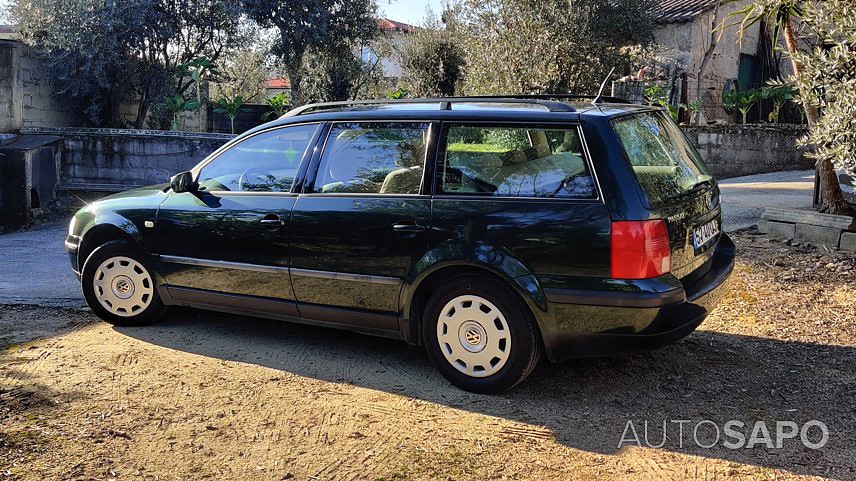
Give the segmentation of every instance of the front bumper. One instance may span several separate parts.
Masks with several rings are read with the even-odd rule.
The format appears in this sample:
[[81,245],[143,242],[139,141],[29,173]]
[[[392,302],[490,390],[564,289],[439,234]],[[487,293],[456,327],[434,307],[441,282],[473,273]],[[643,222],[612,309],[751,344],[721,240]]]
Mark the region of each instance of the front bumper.
[[[727,289],[727,281],[733,269],[735,256],[735,245],[727,235],[723,234],[703,276],[690,276],[682,282],[672,277],[671,282],[641,284],[647,288],[634,291],[589,292],[561,289],[544,289],[558,322],[555,330],[542,330],[547,357],[557,363],[570,358],[604,356],[637,352],[659,348],[681,339],[697,328],[720,301]],[[587,320],[580,323],[580,316]]]
[[80,268],[78,260],[78,254],[80,243],[80,237],[73,235],[68,235],[64,243],[72,268],[72,269],[78,280],[80,280]]

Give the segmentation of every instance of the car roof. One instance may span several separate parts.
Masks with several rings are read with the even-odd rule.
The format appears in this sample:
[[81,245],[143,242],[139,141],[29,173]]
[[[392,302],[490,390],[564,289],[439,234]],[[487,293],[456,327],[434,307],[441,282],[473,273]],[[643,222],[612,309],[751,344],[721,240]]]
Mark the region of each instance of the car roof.
[[581,117],[613,117],[638,111],[655,110],[654,107],[633,104],[621,99],[606,97],[598,98],[596,103],[591,101],[592,97],[566,96],[562,95],[534,96],[454,97],[392,100],[370,100],[318,103],[305,105],[292,110],[276,120],[255,128],[251,132],[276,126],[297,123],[325,121],[354,121],[358,120],[379,121],[388,120],[392,121],[411,120],[431,121],[438,120],[491,122],[523,121],[532,122],[578,121]]

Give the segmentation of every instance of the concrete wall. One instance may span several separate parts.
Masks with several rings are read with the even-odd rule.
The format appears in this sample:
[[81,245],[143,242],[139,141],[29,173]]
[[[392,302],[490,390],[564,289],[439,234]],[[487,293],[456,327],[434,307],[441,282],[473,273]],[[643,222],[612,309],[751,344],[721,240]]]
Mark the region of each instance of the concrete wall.
[[805,126],[797,125],[782,125],[764,124],[747,126],[739,125],[691,127],[682,127],[689,139],[695,144],[706,163],[716,177],[723,178],[786,170],[803,170],[813,168],[814,162],[803,157],[804,150],[797,145],[797,140],[807,132]]
[[29,134],[54,135],[62,137],[63,143],[60,172],[61,188],[76,190],[109,190],[112,185],[118,190],[129,187],[165,183],[172,175],[189,169],[233,137],[232,135],[158,131],[107,129],[29,129],[21,130]]
[[16,130],[23,127],[58,126],[68,126],[80,124],[78,116],[63,105],[61,98],[55,95],[55,88],[50,73],[43,67],[42,62],[34,50],[16,40],[0,40],[0,132]]

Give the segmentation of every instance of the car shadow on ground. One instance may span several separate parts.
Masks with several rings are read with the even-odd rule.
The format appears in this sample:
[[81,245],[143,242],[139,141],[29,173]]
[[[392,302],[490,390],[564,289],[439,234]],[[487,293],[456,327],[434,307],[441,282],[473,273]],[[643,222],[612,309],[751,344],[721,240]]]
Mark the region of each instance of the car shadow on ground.
[[[663,442],[663,423],[666,422],[666,439],[659,449],[845,480],[856,476],[852,442],[856,434],[856,348],[813,344],[727,334],[701,330],[673,346],[650,353],[617,358],[576,360],[557,365],[543,363],[530,379],[507,394],[495,396],[474,395],[451,386],[432,368],[423,352],[398,342],[329,329],[200,311],[173,310],[157,325],[140,328],[115,328],[125,335],[168,348],[215,358],[259,365],[315,379],[360,386],[528,424],[542,431],[549,430],[558,442],[574,448],[602,454],[618,453],[620,439],[633,437],[626,429],[631,420],[644,447],[644,421],[648,422],[648,442],[653,446]],[[746,424],[738,429],[749,441],[756,421],[764,421],[774,439],[777,421],[792,421],[801,426],[809,420],[820,420],[828,427],[829,439],[823,449],[804,448],[799,438],[784,440],[782,449],[767,449],[762,442],[751,448],[726,449],[723,425],[732,419]],[[821,439],[820,428],[807,431],[812,443]],[[719,428],[719,442],[712,448],[700,448],[717,440],[714,424]],[[631,439],[625,446],[637,444]]]

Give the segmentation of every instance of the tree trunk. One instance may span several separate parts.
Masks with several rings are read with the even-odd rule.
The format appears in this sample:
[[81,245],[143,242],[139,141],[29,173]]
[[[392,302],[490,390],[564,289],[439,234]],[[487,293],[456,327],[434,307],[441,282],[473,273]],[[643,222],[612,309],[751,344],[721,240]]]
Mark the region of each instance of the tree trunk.
[[300,71],[300,67],[299,66],[295,68],[287,68],[286,70],[289,80],[291,90],[290,93],[292,103],[295,107],[303,105],[303,97],[301,89],[302,75]]
[[819,211],[824,213],[856,217],[856,213],[846,200],[841,190],[835,169],[829,159],[817,160],[816,166],[820,187],[820,204]]

